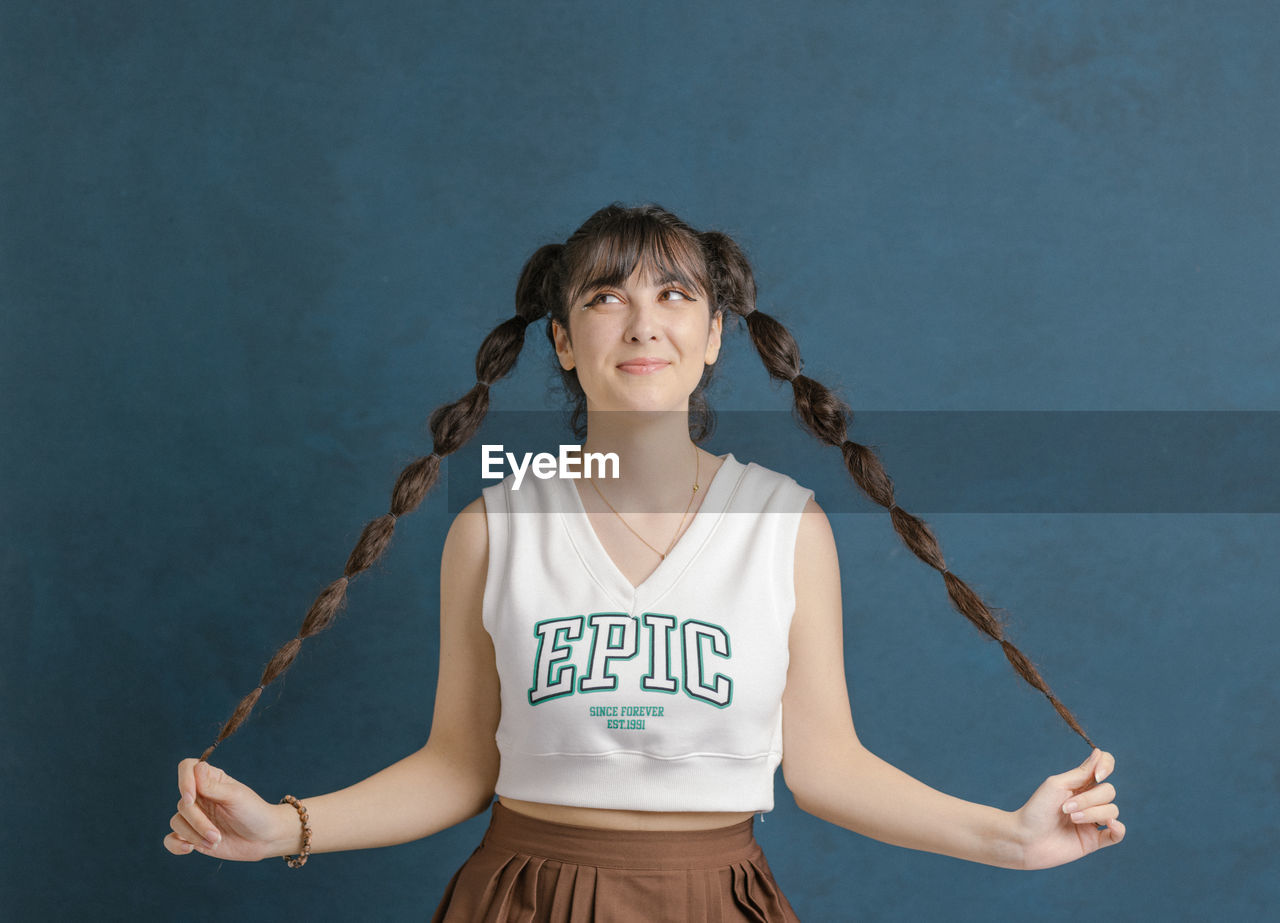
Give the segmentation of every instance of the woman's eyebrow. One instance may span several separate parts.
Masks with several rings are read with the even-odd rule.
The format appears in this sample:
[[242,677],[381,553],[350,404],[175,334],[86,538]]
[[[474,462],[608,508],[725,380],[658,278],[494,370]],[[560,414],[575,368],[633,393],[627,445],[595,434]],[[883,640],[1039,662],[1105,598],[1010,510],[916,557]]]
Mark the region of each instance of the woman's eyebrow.
[[657,288],[673,285],[686,289],[691,293],[702,293],[701,287],[697,282],[686,276],[675,271],[668,271],[652,280],[651,284]]
[[[686,277],[668,272],[650,281],[651,287],[660,288],[671,285],[677,285],[695,291],[702,291],[698,285]],[[583,284],[579,290],[581,294],[577,297],[584,297],[589,293],[599,289],[617,287],[623,283],[612,277],[602,275],[594,278]]]
[[586,282],[580,287],[580,291],[584,294],[599,288],[604,288],[613,287],[620,284],[611,277],[599,276]]

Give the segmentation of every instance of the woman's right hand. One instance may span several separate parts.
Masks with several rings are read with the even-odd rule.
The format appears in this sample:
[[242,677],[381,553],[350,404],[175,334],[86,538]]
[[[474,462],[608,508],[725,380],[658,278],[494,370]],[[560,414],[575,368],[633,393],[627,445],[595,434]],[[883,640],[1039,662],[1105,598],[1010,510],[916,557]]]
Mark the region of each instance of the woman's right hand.
[[178,768],[178,786],[181,798],[170,822],[172,832],[163,839],[166,849],[177,856],[196,851],[215,858],[242,861],[252,861],[289,852],[288,834],[283,825],[290,819],[279,809],[284,807],[293,818],[294,837],[299,839],[301,828],[294,809],[287,805],[270,805],[247,786],[233,779],[222,770],[191,757],[180,762]]

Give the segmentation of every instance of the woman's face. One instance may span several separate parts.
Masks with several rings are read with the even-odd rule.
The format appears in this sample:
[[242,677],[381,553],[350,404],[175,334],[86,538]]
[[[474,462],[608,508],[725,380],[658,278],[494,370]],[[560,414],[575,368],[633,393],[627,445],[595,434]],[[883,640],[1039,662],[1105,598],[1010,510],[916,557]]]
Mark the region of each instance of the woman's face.
[[640,265],[622,285],[590,288],[569,307],[569,331],[556,322],[552,325],[558,359],[565,370],[575,369],[587,403],[587,410],[688,410],[688,398],[701,379],[705,365],[715,362],[721,342],[722,316],[711,317],[706,293],[671,279],[652,277],[647,267]]

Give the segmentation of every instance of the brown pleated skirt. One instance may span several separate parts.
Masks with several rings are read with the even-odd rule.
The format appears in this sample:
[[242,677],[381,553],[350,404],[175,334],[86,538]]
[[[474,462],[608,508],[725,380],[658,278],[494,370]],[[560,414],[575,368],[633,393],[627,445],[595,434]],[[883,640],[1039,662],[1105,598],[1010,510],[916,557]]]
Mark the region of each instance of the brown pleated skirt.
[[565,921],[581,923],[685,923],[704,920],[710,923],[794,921],[798,919],[777,885],[754,835],[752,819],[724,828],[694,831],[618,831],[553,823],[529,817],[494,803],[489,827],[480,846],[453,877],[434,916],[433,923],[547,923]]

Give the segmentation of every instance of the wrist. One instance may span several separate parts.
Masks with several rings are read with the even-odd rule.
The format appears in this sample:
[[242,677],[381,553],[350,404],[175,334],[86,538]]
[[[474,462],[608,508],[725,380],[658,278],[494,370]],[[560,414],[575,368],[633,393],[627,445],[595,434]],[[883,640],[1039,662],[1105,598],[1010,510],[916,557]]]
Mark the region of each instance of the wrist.
[[1023,870],[1027,869],[1026,856],[1027,834],[1020,811],[1001,811],[1004,816],[996,859],[992,864],[1005,868]]
[[303,839],[303,827],[298,811],[288,803],[272,805],[272,832],[263,858],[273,858],[297,855],[301,852]]

